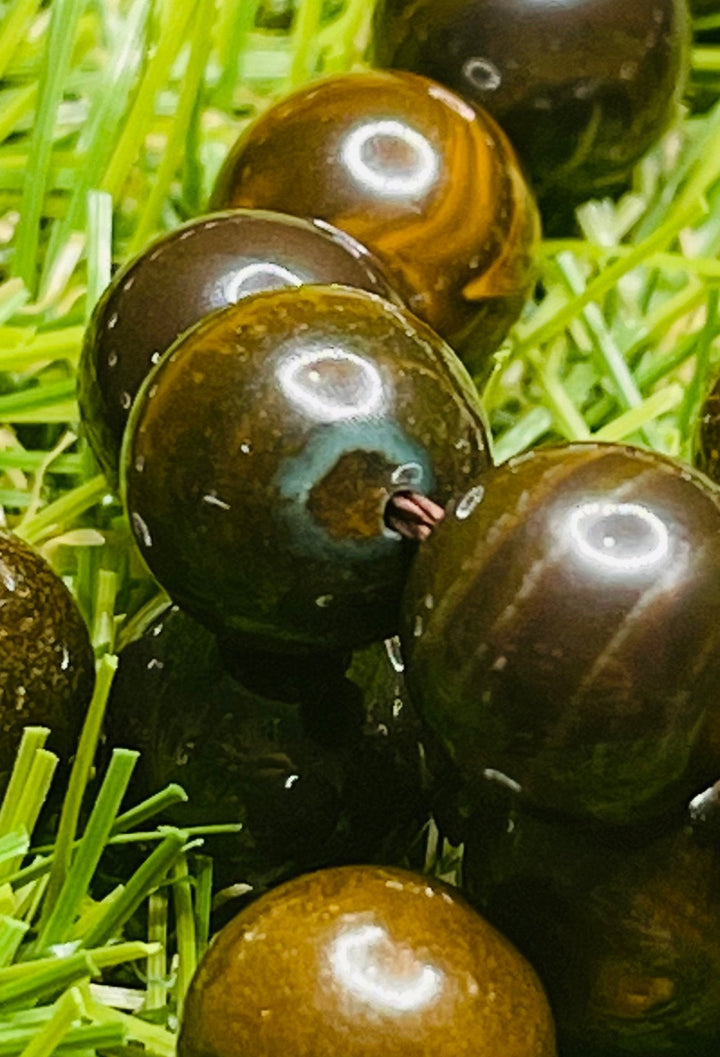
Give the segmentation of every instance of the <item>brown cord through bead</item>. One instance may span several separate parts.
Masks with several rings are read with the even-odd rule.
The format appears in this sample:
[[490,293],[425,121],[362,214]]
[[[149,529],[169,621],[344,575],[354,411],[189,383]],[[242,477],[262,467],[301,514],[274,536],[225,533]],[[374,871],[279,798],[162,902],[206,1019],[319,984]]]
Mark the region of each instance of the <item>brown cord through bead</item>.
[[421,541],[426,540],[445,515],[444,509],[426,496],[410,491],[402,491],[393,494],[388,501],[385,512],[385,524],[407,539]]

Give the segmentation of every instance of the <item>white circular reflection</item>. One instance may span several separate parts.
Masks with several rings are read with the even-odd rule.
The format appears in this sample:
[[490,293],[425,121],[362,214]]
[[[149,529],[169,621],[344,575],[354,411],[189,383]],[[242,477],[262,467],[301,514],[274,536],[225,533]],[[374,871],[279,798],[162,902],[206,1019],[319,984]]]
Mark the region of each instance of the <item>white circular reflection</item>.
[[291,287],[297,287],[302,285],[302,279],[292,271],[278,264],[267,261],[263,261],[249,264],[228,276],[223,293],[223,302],[233,303],[256,292],[262,292],[273,289]]
[[286,398],[297,406],[306,416],[324,421],[336,421],[379,414],[384,410],[383,380],[376,366],[359,355],[337,348],[330,347],[322,349],[309,349],[287,355],[276,368],[277,381]]
[[593,502],[580,506],[571,513],[569,520],[569,529],[574,546],[580,554],[594,563],[610,569],[628,572],[659,564],[668,556],[670,544],[668,531],[665,525],[657,515],[638,503]]
[[378,194],[389,197],[419,196],[427,192],[438,177],[439,161],[436,151],[423,135],[399,121],[392,119],[384,119],[373,122],[364,122],[347,134],[341,147],[342,160],[356,181]]
[[367,924],[337,936],[330,949],[329,957],[334,975],[354,997],[388,1013],[409,1013],[422,1010],[439,996],[442,986],[442,974],[431,965],[419,962],[409,950],[405,958],[407,965],[385,967],[383,960],[402,959],[404,952],[394,950],[392,942],[380,926]]

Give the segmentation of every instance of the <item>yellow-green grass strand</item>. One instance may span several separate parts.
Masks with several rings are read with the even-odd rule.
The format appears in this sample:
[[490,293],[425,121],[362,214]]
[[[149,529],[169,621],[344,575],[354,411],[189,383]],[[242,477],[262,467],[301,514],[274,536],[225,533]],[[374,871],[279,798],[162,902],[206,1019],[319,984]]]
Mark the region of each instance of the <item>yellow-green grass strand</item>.
[[[29,851],[29,836],[25,826],[21,826],[14,831],[3,835],[0,839],[0,864],[15,859],[19,856],[24,856]],[[0,897],[0,906],[3,900]]]
[[128,246],[128,255],[134,256],[141,251],[148,240],[159,229],[159,219],[163,203],[169,192],[171,183],[177,171],[183,167],[188,132],[197,100],[203,94],[205,73],[211,42],[207,27],[212,22],[215,0],[197,0],[197,6],[189,28],[189,35],[191,42],[190,52],[171,127],[168,134],[160,165],[157,172],[146,203],[141,212],[135,232]]
[[136,160],[144,138],[154,119],[157,94],[169,81],[172,67],[179,50],[185,41],[194,6],[189,0],[167,0],[162,6],[162,24],[155,49],[146,63],[129,110],[124,120],[123,128],[99,186],[110,194],[116,203],[129,173]]
[[38,726],[29,726],[24,728],[11,773],[0,808],[0,837],[12,832],[19,827],[18,806],[22,793],[27,785],[36,752],[44,747],[50,732],[49,728]]
[[[58,756],[44,748],[38,748],[34,753],[26,784],[18,796],[13,823],[14,828],[21,828],[31,835],[48,794],[58,762]],[[0,880],[13,872],[23,857],[22,852],[14,859],[8,859],[0,865]]]
[[100,1024],[118,1024],[124,1028],[129,1042],[140,1043],[148,1057],[176,1057],[177,1035],[160,1026],[146,1022],[139,1017],[133,1016],[111,1008],[93,999],[87,988],[84,998],[85,1012]]
[[62,964],[72,961],[73,966],[80,964],[90,968],[92,974],[104,969],[113,968],[119,965],[142,960],[156,953],[157,944],[136,940],[110,944],[87,951],[58,954],[52,956],[19,962],[0,968],[0,988],[4,988],[7,984],[22,980],[27,980],[47,970],[59,970]]
[[708,297],[705,323],[699,334],[695,352],[695,364],[691,379],[685,389],[684,396],[678,412],[678,427],[681,436],[685,439],[683,454],[687,459],[691,460],[693,441],[693,432],[691,427],[698,416],[711,379],[712,357],[712,345],[718,334],[718,308],[720,297],[718,290],[712,289]]
[[202,957],[209,944],[211,924],[213,875],[213,860],[211,856],[200,854],[193,856],[194,896],[195,935],[196,941],[196,955],[198,960]]
[[291,37],[292,57],[289,70],[288,88],[293,89],[305,84],[317,71],[319,54],[318,41],[318,32],[322,14],[323,0],[304,0],[295,7]]
[[184,803],[188,801],[188,796],[184,789],[177,783],[169,783],[164,789],[147,798],[127,811],[117,816],[111,831],[112,835],[118,835],[133,829],[178,803]]
[[96,588],[93,599],[91,630],[91,641],[96,655],[114,651],[115,625],[114,612],[119,583],[118,575],[115,570],[101,567],[98,571],[96,579]]
[[73,923],[68,933],[68,943],[76,947],[81,946],[83,937],[91,931],[120,897],[122,893],[122,885],[119,884],[101,900],[89,900],[84,903],[80,914]]
[[[593,347],[597,355],[602,372],[607,374],[614,384],[620,404],[626,409],[639,406],[642,401],[642,396],[637,387],[627,364],[610,331],[600,307],[597,303],[587,303],[582,310],[581,316],[590,335]],[[563,282],[574,296],[581,295],[588,286],[573,256],[569,254],[560,254],[556,259],[556,264]]]
[[[705,303],[710,287],[706,284],[689,284],[686,288],[669,297],[660,305],[645,316],[642,326],[625,346],[622,352],[627,360],[632,362],[643,348],[653,348],[657,359],[667,359],[667,350],[662,348],[662,339],[666,337],[672,326],[680,320],[689,316]],[[644,383],[641,375],[634,370],[633,375],[638,386],[642,391]]]
[[247,47],[248,35],[255,25],[261,0],[221,0],[221,9],[218,21],[217,44],[222,71],[212,101],[218,107],[231,110],[233,106],[235,90],[240,78],[240,68],[241,58]]
[[77,421],[78,417],[78,409],[77,404],[74,400],[65,402],[49,403],[39,409],[35,408],[16,410],[6,416],[5,420],[13,425],[32,424],[64,424]]
[[[648,269],[658,269],[667,273],[678,272],[691,274],[708,281],[720,281],[720,261],[716,257],[702,256],[687,256],[677,251],[660,251],[651,254],[644,260],[642,266]],[[632,246],[628,244],[619,244],[611,246],[602,246],[597,243],[577,238],[546,240],[541,244],[539,253],[545,258],[553,260],[560,254],[565,252],[594,261],[598,266],[603,266],[612,259],[625,256],[632,252]]]
[[697,333],[690,333],[680,340],[673,343],[671,348],[659,355],[640,361],[635,373],[639,384],[644,391],[650,390],[662,380],[678,370],[693,355],[698,337]]
[[168,872],[183,853],[183,849],[187,840],[187,832],[179,830],[169,830],[161,843],[134,873],[108,908],[104,916],[83,938],[83,946],[88,947],[100,946],[108,942],[154,889],[166,879]]
[[12,962],[29,928],[28,923],[5,914],[0,916],[0,968],[7,966]]
[[195,927],[195,914],[193,904],[191,881],[188,868],[187,857],[183,856],[175,864],[172,871],[172,890],[177,951],[177,964],[174,993],[177,1015],[180,1020],[188,987],[196,969],[198,960]]
[[30,294],[21,279],[10,279],[0,284],[0,324],[4,323],[23,307],[28,300]]
[[148,899],[148,943],[154,945],[156,949],[153,953],[148,954],[146,966],[146,996],[143,1009],[147,1012],[164,1009],[167,1005],[169,988],[167,956],[168,924],[168,897],[165,888],[151,893]]
[[[593,439],[604,441],[626,441],[661,416],[678,408],[683,400],[683,388],[678,384],[663,387],[643,401],[640,405],[616,417],[593,434]],[[656,445],[655,450],[661,450]]]
[[583,417],[573,403],[562,384],[555,369],[551,366],[548,358],[540,354],[537,350],[531,349],[527,354],[527,361],[532,368],[546,398],[548,409],[552,415],[558,432],[567,440],[580,440],[589,439],[590,431]]
[[[71,988],[62,995],[55,1003],[51,1017],[44,1025],[31,1036],[21,1052],[21,1057],[50,1057],[64,1040],[72,1026],[82,1013],[82,1005],[79,993],[75,989]],[[0,1054],[3,1050],[2,1041],[0,1041]]]
[[37,951],[43,951],[65,940],[68,932],[83,903],[129,783],[139,752],[123,749],[114,749],[104,779],[98,793],[85,830],[51,910],[43,922],[36,944]]
[[[712,45],[697,45],[693,48],[691,59],[693,69],[698,72],[720,72],[720,48]],[[713,28],[712,23],[709,28]]]
[[[15,885],[23,885],[49,874],[53,859],[52,846],[31,864],[16,870],[6,878],[7,883]],[[116,834],[108,839],[107,846],[118,846],[139,843],[145,844],[161,842],[173,827],[166,825],[153,830]],[[222,823],[188,827],[184,830],[189,838],[204,838],[205,836],[230,835],[242,832],[243,823]],[[78,847],[79,839],[73,843],[73,848]],[[44,849],[38,849],[39,854]]]
[[14,978],[3,983],[0,999],[0,1014],[4,1017],[13,1007],[36,1003],[84,979],[97,975],[97,968],[87,953],[81,950],[65,958],[43,959],[39,967],[35,967],[32,962],[28,963],[36,970]]
[[720,124],[720,105],[716,104],[701,120],[686,123],[686,140],[670,171],[665,173],[653,198],[632,231],[629,241],[636,243],[642,241],[666,219],[683,186],[702,163],[708,151],[712,150]]
[[[43,450],[30,450],[22,448],[8,449],[0,451],[0,470],[18,469],[28,473],[35,473],[45,464],[47,457],[47,452]],[[83,473],[81,456],[72,453],[57,457],[48,468],[48,472],[70,476],[77,476]]]
[[41,77],[37,111],[34,117],[20,207],[20,217],[15,244],[15,254],[12,267],[14,276],[21,277],[32,294],[37,290],[37,263],[44,195],[47,187],[52,155],[54,129],[72,54],[77,21],[87,0],[54,0],[51,9],[50,23]]
[[[43,1028],[33,1027],[17,1029],[15,1033],[0,1033],[0,1057],[47,1057],[55,1052],[73,1057],[94,1057],[99,1050],[103,1052],[123,1046],[127,1040],[128,1033],[123,1025],[118,1023],[98,1024],[71,1024],[66,1031],[61,1032],[56,1028],[50,1031],[51,1020]],[[26,1046],[22,1049],[23,1042],[27,1042]]]
[[99,474],[77,486],[47,505],[29,521],[17,529],[17,534],[27,542],[36,545],[50,535],[71,526],[74,522],[109,494],[109,488],[105,477]]
[[535,326],[531,323],[523,329],[523,334],[514,347],[516,355],[523,355],[527,350],[540,345],[562,332],[587,304],[602,300],[607,293],[612,290],[620,278],[647,259],[649,255],[664,248],[676,238],[680,230],[703,213],[702,200],[709,184],[717,179],[720,154],[720,128],[717,128],[707,146],[709,153],[702,156],[694,172],[677,196],[664,221],[625,255],[614,260],[575,297],[567,302],[548,319]]
[[0,488],[0,506],[8,510],[21,512],[30,504],[31,498],[29,493],[17,490]]
[[[720,28],[720,10],[716,13],[712,13],[694,16],[693,21],[693,27],[696,32],[701,32],[716,28]],[[720,54],[717,59],[720,61]]]
[[74,366],[79,358],[81,340],[77,336],[75,328],[67,328],[71,333],[42,334],[35,338],[30,335],[24,340],[2,344],[2,337],[0,333],[0,371],[17,372],[40,369],[54,362],[63,360]]
[[40,6],[40,0],[15,0],[6,8],[6,12],[0,24],[0,79],[5,76],[8,66],[16,49],[29,30]]
[[[64,402],[68,397],[74,395],[76,384],[74,378],[65,378],[58,381],[33,386],[0,396],[0,421],[12,421],[12,416],[16,411],[41,410],[48,405]],[[42,417],[38,417],[38,421],[43,421]]]
[[102,178],[115,145],[115,138],[107,132],[118,129],[128,108],[131,94],[142,57],[147,18],[151,5],[149,0],[135,0],[117,36],[112,42],[112,51],[108,63],[100,70],[90,98],[91,110],[78,138],[77,155],[80,162],[64,218],[53,225],[46,254],[42,280],[40,286],[44,290],[55,261],[63,246],[74,231],[82,230],[88,207],[88,197],[97,187]]
[[52,913],[53,908],[64,885],[71,862],[74,842],[84,793],[92,770],[110,688],[117,665],[117,659],[114,655],[106,654],[101,657],[96,666],[96,683],[80,736],[76,755],[68,781],[67,791],[62,806],[47,891],[44,903],[41,930]]
[[93,190],[88,192],[86,201],[87,209],[87,243],[86,247],[87,265],[87,285],[85,314],[88,321],[100,296],[110,282],[112,273],[113,199],[107,192]]
[[127,645],[138,638],[165,612],[169,609],[172,603],[169,597],[164,591],[160,590],[138,609],[136,613],[123,625],[118,633],[116,645],[119,653]]
[[35,474],[30,492],[30,501],[27,509],[20,524],[32,518],[40,506],[42,493],[45,482],[46,473],[56,458],[65,452],[77,439],[76,435],[70,431],[66,431],[52,449],[47,452],[44,459],[39,466]]
[[344,71],[364,59],[370,43],[372,14],[372,5],[348,1],[344,11],[334,20],[320,29],[318,35],[323,67],[323,73],[328,74]]
[[494,459],[495,465],[499,465],[533,446],[545,435],[551,430],[553,419],[546,407],[534,407],[522,414],[513,425],[498,436],[494,443]]

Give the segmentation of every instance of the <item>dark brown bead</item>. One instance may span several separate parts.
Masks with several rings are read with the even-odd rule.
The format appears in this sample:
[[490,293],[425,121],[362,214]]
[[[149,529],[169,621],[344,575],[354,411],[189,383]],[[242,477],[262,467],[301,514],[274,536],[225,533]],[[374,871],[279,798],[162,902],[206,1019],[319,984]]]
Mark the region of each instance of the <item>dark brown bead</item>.
[[212,199],[213,207],[246,206],[284,210],[302,216],[321,217],[354,236],[378,256],[411,309],[458,349],[473,369],[485,370],[489,357],[518,315],[534,281],[533,257],[538,233],[536,210],[506,136],[488,115],[476,112],[458,97],[433,82],[407,74],[366,72],[335,77],[312,84],[271,108],[238,140],[222,169]]
[[51,731],[48,747],[57,751],[65,761],[73,751],[93,689],[95,674],[94,658],[86,625],[76,603],[60,577],[36,551],[17,536],[0,532],[0,774],[0,793],[14,760],[24,726],[48,726]]
[[213,311],[262,290],[298,286],[304,283],[335,283],[362,288],[400,302],[384,278],[379,263],[352,238],[329,225],[266,211],[241,210],[204,216],[156,239],[139,255],[118,271],[97,305],[87,329],[79,366],[78,398],[85,431],[99,463],[111,481],[116,481],[122,436],[132,403],[147,373],[180,334]]
[[720,1038],[720,848],[716,839],[705,843],[676,817],[651,831],[583,827],[566,821],[542,819],[516,809],[490,838],[482,824],[465,842],[464,886],[485,915],[514,942],[536,968],[546,986],[556,1019],[559,1049],[568,1057],[603,1057],[631,1054],[641,1057],[716,1057]]
[[[214,876],[220,887],[242,881],[259,888],[321,865],[403,859],[429,816],[419,748],[419,724],[403,691],[401,680],[382,644],[358,653],[347,676],[349,658],[324,653],[311,657],[262,653],[245,643],[226,648],[223,656],[212,633],[173,607],[122,651],[107,706],[105,726],[108,743],[141,751],[133,778],[135,799],[146,798],[173,781],[180,784],[190,799],[169,809],[160,820],[183,827],[216,823],[242,823],[240,833],[205,837],[204,849],[214,857]],[[241,675],[263,670],[262,692],[233,677],[229,664]]]
[[370,294],[345,288],[307,287],[255,295],[209,318],[183,337],[147,380],[131,417],[125,453],[126,500],[138,544],[152,572],[180,605],[211,626],[250,633],[297,647],[347,648],[396,633],[402,583],[414,546],[386,527],[383,516],[390,495],[410,488],[443,506],[489,465],[483,417],[477,394],[459,360],[439,338],[411,315]]
[[641,0],[415,0],[385,0],[377,9],[375,25],[376,59],[380,65],[410,70],[436,79],[470,100],[487,108],[504,127],[526,166],[539,194],[552,190],[576,200],[600,194],[617,184],[674,118],[683,95],[689,64],[689,21],[686,0]]
[[678,785],[694,781],[688,770],[701,723],[718,710],[717,674],[720,663],[720,495],[698,475],[658,454],[614,445],[581,444],[538,450],[490,472],[452,509],[421,549],[411,571],[403,607],[403,639],[410,693],[423,717],[447,745],[468,785],[477,787],[489,770],[520,789],[530,802],[567,813],[620,822],[653,815],[675,801]]
[[217,935],[190,985],[178,1047],[179,1057],[339,1057],[407,1057],[426,1054],[435,1057],[554,1057],[554,1030],[544,993],[532,970],[516,951],[451,889],[430,878],[398,870],[368,867],[348,867],[317,872],[286,884],[248,907]]

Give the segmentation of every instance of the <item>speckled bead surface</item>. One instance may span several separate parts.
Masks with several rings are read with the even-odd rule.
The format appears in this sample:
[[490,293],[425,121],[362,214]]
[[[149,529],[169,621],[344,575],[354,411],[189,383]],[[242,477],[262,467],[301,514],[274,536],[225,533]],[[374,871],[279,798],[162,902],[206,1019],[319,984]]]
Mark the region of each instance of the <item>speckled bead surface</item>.
[[563,812],[619,823],[657,814],[693,786],[688,768],[701,723],[717,706],[717,673],[720,662],[720,498],[701,476],[664,457],[637,449],[612,445],[578,444],[537,450],[487,474],[448,515],[421,550],[411,572],[403,607],[403,640],[410,693],[421,714],[448,747],[469,787],[482,781],[488,770],[522,792],[529,802]]
[[407,69],[437,79],[468,99],[487,108],[499,121],[518,151],[538,192],[569,195],[576,201],[613,187],[660,135],[679,110],[689,67],[690,27],[686,0],[442,0],[386,0],[377,7],[374,38],[379,65]]
[[185,335],[146,381],[131,416],[124,456],[125,497],[138,545],[152,572],[179,604],[211,626],[250,633],[294,647],[347,648],[395,633],[400,593],[413,547],[383,523],[389,496],[408,489],[427,495],[442,506],[489,465],[483,414],[475,390],[459,360],[437,336],[409,314],[374,296],[345,288],[305,287],[257,295],[219,312]]
[[85,335],[78,375],[78,398],[85,431],[99,463],[111,481],[117,479],[120,445],[131,405],[145,376],[178,336],[209,313],[261,290],[298,286],[304,283],[335,283],[358,287],[397,301],[378,264],[353,238],[329,225],[267,211],[237,210],[200,217],[154,240],[144,251],[118,271],[96,307]]
[[473,370],[485,371],[488,358],[519,314],[534,281],[533,257],[539,231],[536,209],[507,138],[489,115],[477,113],[456,95],[432,81],[404,73],[368,72],[333,77],[308,86],[272,107],[241,136],[222,168],[211,201],[213,207],[242,206],[284,210],[302,216],[319,216],[351,234],[379,257],[410,309],[459,350]]
[[29,725],[50,727],[48,746],[65,759],[73,751],[93,689],[95,674],[94,658],[86,625],[75,601],[61,579],[40,555],[17,536],[2,532],[0,540],[0,793],[11,769],[24,727]]
[[199,967],[189,990],[178,1046],[179,1057],[417,1057],[482,1057],[553,1057],[555,1050],[551,1017],[541,986],[527,963],[451,889],[429,878],[393,869],[358,867],[323,871],[297,879],[254,902],[218,934]]

